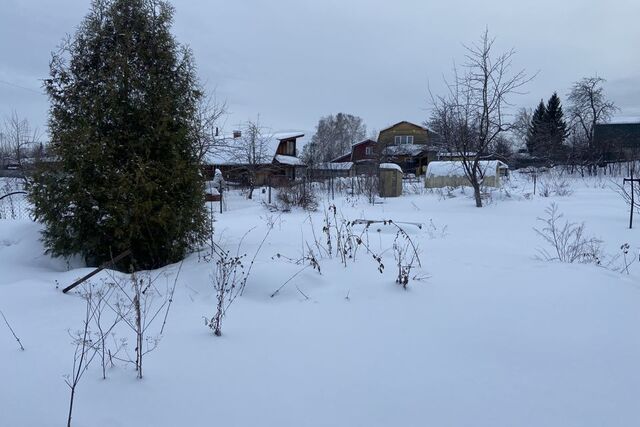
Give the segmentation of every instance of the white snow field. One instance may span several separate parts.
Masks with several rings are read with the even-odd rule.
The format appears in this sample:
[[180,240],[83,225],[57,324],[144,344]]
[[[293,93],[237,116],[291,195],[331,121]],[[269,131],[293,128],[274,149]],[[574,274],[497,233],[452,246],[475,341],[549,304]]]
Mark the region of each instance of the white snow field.
[[[631,427],[640,425],[640,262],[634,262],[627,273],[591,264],[568,264],[536,260],[537,249],[547,247],[533,229],[553,201],[569,221],[585,222],[587,233],[601,238],[608,256],[619,254],[622,243],[631,244],[630,258],[638,258],[640,219],[635,229],[628,230],[628,208],[607,179],[569,178],[574,193],[565,197],[528,196],[532,183],[513,178],[508,198],[504,192],[495,193],[491,205],[475,209],[470,191],[436,192],[408,195],[371,206],[364,197],[339,196],[331,203],[323,192],[316,214],[294,209],[291,213],[270,212],[258,200],[248,201],[234,193],[228,199],[226,213],[216,215],[215,238],[224,248],[234,249],[248,229],[241,248],[251,259],[272,221],[274,227],[257,258],[244,295],[236,300],[224,319],[222,337],[215,337],[203,322],[215,312],[215,295],[210,276],[214,267],[193,254],[183,262],[166,328],[158,348],[144,357],[145,376],[138,380],[133,366],[118,361],[103,380],[99,361],[95,359],[78,386],[73,415],[73,426],[485,426]],[[72,372],[74,349],[68,331],[80,329],[85,305],[77,293],[63,294],[60,289],[92,270],[43,255],[38,224],[26,219],[0,219],[0,308],[25,346],[22,352],[0,318],[0,426],[58,426],[66,424],[69,394],[63,376]],[[309,267],[296,276],[273,298],[269,296],[302,268],[274,255],[301,258],[304,242],[315,245],[311,226],[321,244],[324,213],[333,202],[343,218],[421,222],[425,227],[403,226],[420,248],[423,268],[411,272],[425,277],[409,282],[407,290],[396,284],[392,246],[394,226],[373,224],[368,236],[371,249],[383,252],[384,272],[379,274],[376,262],[363,251],[345,268],[337,258],[320,257],[321,274]],[[159,281],[173,282],[178,264],[166,267]],[[129,340],[130,353],[136,340],[125,328],[117,336]],[[94,279],[109,277],[104,271]]]

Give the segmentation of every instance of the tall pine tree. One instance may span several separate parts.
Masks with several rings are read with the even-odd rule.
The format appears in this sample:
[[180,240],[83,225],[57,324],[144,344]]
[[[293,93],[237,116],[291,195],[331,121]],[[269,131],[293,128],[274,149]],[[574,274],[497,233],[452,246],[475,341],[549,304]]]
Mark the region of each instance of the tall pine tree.
[[[196,104],[201,96],[190,51],[176,42],[170,31],[174,9],[164,0],[95,0],[74,36],[55,53],[50,64],[50,78],[44,82],[50,102],[49,128],[53,161],[41,164],[36,173],[30,191],[36,218],[44,223],[43,240],[48,252],[56,256],[82,255],[89,265],[97,265],[128,249],[132,250],[133,268],[155,268],[181,259],[190,248],[199,243],[206,233],[206,213],[203,201],[203,180],[197,160],[194,128]],[[119,266],[126,269],[132,261],[128,260]]]
[[534,156],[538,156],[544,153],[544,147],[546,143],[546,137],[547,133],[546,124],[546,108],[543,100],[541,100],[534,112],[529,127],[526,142],[527,149],[530,154]]
[[529,153],[535,156],[553,160],[557,160],[561,158],[565,152],[564,142],[568,136],[567,126],[562,109],[561,103],[557,93],[554,92],[545,105],[542,99],[533,114],[528,133],[526,142]]
[[564,142],[569,135],[560,100],[556,92],[554,92],[547,102],[544,120],[546,127],[546,148],[550,156],[555,159],[559,158],[562,154],[564,150]]

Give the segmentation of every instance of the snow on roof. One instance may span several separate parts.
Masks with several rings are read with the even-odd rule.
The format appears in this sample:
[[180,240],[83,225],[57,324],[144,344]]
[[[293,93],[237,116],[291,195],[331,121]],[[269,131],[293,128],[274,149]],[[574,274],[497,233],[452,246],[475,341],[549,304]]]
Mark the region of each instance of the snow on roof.
[[353,162],[328,162],[324,163],[320,163],[316,168],[316,169],[321,170],[350,170],[353,166]]
[[449,157],[462,157],[460,156],[472,157],[476,155],[476,153],[474,152],[467,152],[463,153],[457,152],[439,152],[437,155],[444,158]]
[[[465,176],[465,170],[462,161],[433,161],[428,164],[426,173],[426,177],[443,177],[447,176],[454,177],[461,177]],[[496,176],[497,170],[500,168],[505,168],[508,166],[502,162],[495,160],[488,161],[479,161],[478,164],[484,176],[487,177]]]
[[296,138],[300,138],[304,136],[304,133],[298,132],[279,132],[271,135],[271,136],[279,141],[287,139]]
[[[214,165],[218,166],[225,165],[225,166],[240,165],[250,163],[243,158],[245,157],[241,151],[239,145],[230,145],[215,147],[203,157],[203,163],[209,165]],[[264,164],[270,163],[270,161],[264,161]],[[258,163],[263,163],[262,161]]]
[[275,156],[274,160],[281,164],[295,166],[305,166],[305,163],[299,158],[294,156],[284,155],[275,155]]
[[[249,157],[253,157],[254,153],[246,149],[247,141],[242,137],[235,138],[227,136],[218,139],[218,147],[213,148],[212,152],[207,154],[203,159],[205,164],[216,165],[228,165],[257,164],[270,164],[274,161],[278,147],[282,140],[304,137],[304,133],[298,132],[277,132],[261,135],[255,155],[255,159],[249,160]],[[302,164],[302,161],[296,157],[290,156],[282,156],[292,158],[297,160],[283,159],[282,161],[278,160],[281,164]],[[300,151],[300,147],[295,147]]]
[[330,160],[330,162],[341,162],[340,160],[344,158],[351,158],[352,152],[350,151],[348,152],[343,154],[335,158]]
[[421,144],[403,144],[399,145],[393,145],[385,147],[383,151],[383,155],[394,156],[404,155],[409,156],[416,156],[421,154],[424,152],[429,150],[429,146]]
[[402,170],[400,166],[394,163],[381,163],[379,166],[380,169],[386,169],[397,170],[401,172],[402,174]]
[[365,139],[365,140],[351,144],[353,145],[350,146],[354,147],[367,143],[371,143],[376,144],[376,141],[375,141],[371,139]]
[[388,130],[392,128],[401,124],[406,123],[417,127],[428,131],[429,130],[425,127],[411,122],[405,121],[400,121],[379,131],[379,132],[383,132]]

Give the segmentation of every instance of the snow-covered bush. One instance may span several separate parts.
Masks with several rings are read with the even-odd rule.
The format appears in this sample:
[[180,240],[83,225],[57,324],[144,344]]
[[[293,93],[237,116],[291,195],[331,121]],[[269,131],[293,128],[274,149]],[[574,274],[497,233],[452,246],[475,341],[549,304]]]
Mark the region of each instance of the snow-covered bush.
[[551,171],[550,173],[540,180],[540,195],[544,197],[556,196],[561,197],[567,197],[573,194],[573,190],[568,180],[555,171]]
[[546,218],[538,218],[538,220],[544,224],[541,229],[535,228],[536,233],[552,248],[549,250],[543,248],[538,249],[539,257],[544,260],[571,263],[577,262],[582,263],[591,263],[600,265],[603,257],[602,248],[602,240],[593,237],[585,235],[585,226],[583,223],[579,224],[566,221],[562,222],[563,214],[558,211],[558,207],[554,202],[544,210],[547,214]]
[[307,184],[306,181],[299,181],[280,188],[277,193],[275,207],[277,210],[286,212],[290,211],[292,207],[299,207],[309,211],[315,211],[317,208],[317,197],[313,188],[313,186]]

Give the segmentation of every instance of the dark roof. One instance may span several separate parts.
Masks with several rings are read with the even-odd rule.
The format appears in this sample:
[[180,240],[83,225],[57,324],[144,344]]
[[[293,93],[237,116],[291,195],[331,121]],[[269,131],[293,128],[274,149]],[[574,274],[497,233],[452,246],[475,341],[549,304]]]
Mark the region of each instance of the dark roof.
[[596,143],[613,144],[621,144],[622,146],[629,147],[640,148],[640,123],[617,123],[615,124],[597,124],[594,128],[594,139]]
[[434,151],[432,147],[424,144],[403,144],[401,145],[390,145],[384,148],[382,152],[383,155],[392,156],[406,156],[415,157],[425,155],[429,151]]
[[378,132],[380,133],[384,132],[397,126],[403,124],[408,124],[422,129],[430,132],[427,128],[421,125],[416,124],[408,121],[401,121],[397,123],[396,123],[381,130]]
[[351,151],[349,151],[349,152],[342,155],[331,160],[330,162],[334,163],[337,162],[347,162],[351,160]]
[[365,139],[365,140],[358,142],[352,144],[352,147],[354,147],[367,143],[371,143],[376,144],[377,142],[371,139]]
[[304,137],[304,133],[294,132],[291,132],[287,133],[277,133],[272,136],[280,141],[299,138]]

